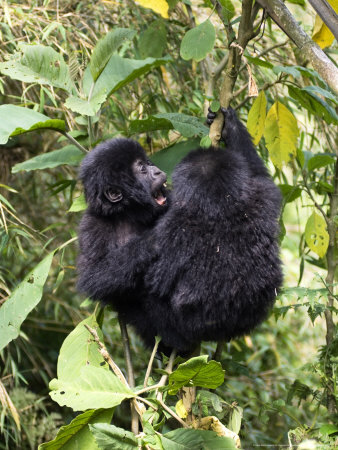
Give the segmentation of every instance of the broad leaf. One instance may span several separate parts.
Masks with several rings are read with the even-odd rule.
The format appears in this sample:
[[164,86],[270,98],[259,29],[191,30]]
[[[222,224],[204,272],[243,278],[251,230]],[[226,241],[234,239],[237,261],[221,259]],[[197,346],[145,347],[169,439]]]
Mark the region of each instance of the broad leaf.
[[[92,97],[105,92],[107,97],[122,87],[126,85],[135,79],[166,63],[171,62],[171,58],[168,56],[161,58],[147,58],[143,60],[138,60],[123,58],[118,55],[112,55],[104,69],[96,81],[92,94]],[[86,73],[85,87],[87,96],[89,94],[90,84],[94,82],[93,78],[90,83],[90,72]]]
[[301,188],[298,186],[294,186],[286,184],[282,184],[278,186],[282,193],[285,203],[288,203],[293,201],[298,198],[299,198],[302,192]]
[[224,449],[229,450],[234,450],[236,449],[234,441],[232,439],[218,436],[214,431],[210,431],[187,429],[180,428],[160,436],[165,450],[195,450],[199,449],[208,450],[220,450]]
[[57,368],[57,375],[59,380],[64,380],[68,382],[76,380],[80,377],[82,367],[89,365],[96,367],[108,368],[107,364],[99,351],[99,346],[94,340],[92,336],[85,326],[86,325],[96,330],[100,339],[103,340],[102,332],[97,322],[94,314],[93,314],[78,324],[72,332],[65,339],[61,347],[58,359]]
[[99,110],[101,106],[106,100],[106,91],[99,93],[95,94],[97,95],[92,96],[90,100],[86,100],[76,96],[71,96],[66,99],[65,106],[71,110],[85,116],[94,116]]
[[70,165],[75,166],[79,164],[83,158],[85,156],[83,152],[73,145],[69,145],[61,149],[39,155],[24,162],[16,164],[12,169],[12,173],[16,173],[21,171],[25,171],[40,170],[48,168],[53,168],[62,165]]
[[6,144],[9,138],[9,137],[19,135],[31,131],[43,129],[52,129],[56,131],[63,132],[65,129],[65,123],[63,120],[55,119],[51,119],[44,115],[33,110],[8,104],[0,105],[0,145]]
[[157,118],[162,118],[170,121],[175,129],[181,133],[185,137],[201,136],[208,135],[209,131],[208,127],[201,123],[200,119],[194,116],[190,116],[185,114],[177,113],[162,113],[154,115]]
[[334,163],[336,161],[331,156],[327,155],[316,155],[309,159],[307,166],[308,170],[311,171],[316,169],[321,168]]
[[292,113],[280,102],[276,102],[269,111],[266,118],[264,134],[266,142],[266,145],[269,151],[271,159],[275,166],[281,170],[283,163],[287,163],[296,155],[297,149],[297,140],[299,133],[297,122]]
[[202,355],[202,356],[191,358],[187,362],[180,364],[176,370],[169,375],[169,393],[173,395],[177,393],[180,388],[184,386],[197,386],[215,389],[224,382],[224,371],[220,363],[212,360],[208,362],[208,355]]
[[50,383],[50,397],[61,406],[66,406],[70,407],[75,411],[83,411],[87,409],[110,408],[118,405],[125,399],[134,397],[136,395],[126,386],[110,371],[89,365],[81,368],[79,377],[71,381],[67,381],[63,379],[53,379]]
[[[334,35],[327,26],[322,20],[319,15],[316,15],[312,38],[321,48],[325,48],[330,46],[334,40]],[[338,13],[338,0],[327,0],[330,5],[335,12]]]
[[31,83],[45,84],[65,90],[69,92],[73,92],[74,86],[70,76],[69,69],[62,56],[53,49],[42,45],[33,45],[23,44],[21,47],[22,52],[14,54],[10,60],[0,63],[0,72],[16,80]]
[[97,424],[110,423],[113,413],[113,409],[104,410],[100,409],[96,410],[89,410],[79,415],[68,424],[68,425],[61,427],[57,434],[56,438],[49,442],[42,444],[37,448],[40,450],[72,450],[76,449],[91,450],[99,450],[99,448],[95,441],[93,434],[89,430],[89,424]]
[[194,28],[188,31],[183,38],[181,45],[180,52],[181,57],[185,60],[195,59],[196,61],[200,61],[206,57],[208,53],[213,50],[216,38],[216,34],[215,29],[210,20],[206,20],[206,21]]
[[169,130],[174,128],[173,124],[167,119],[162,118],[162,119],[155,116],[150,116],[146,119],[140,120],[134,120],[130,122],[129,130],[129,134],[143,133],[158,130]]
[[150,56],[157,58],[162,57],[167,45],[167,32],[165,24],[162,19],[158,19],[150,24],[147,28],[141,35],[138,43],[138,47],[140,52],[141,58],[146,58]]
[[42,297],[44,284],[45,284],[50,268],[54,253],[54,251],[45,257],[25,278],[16,288],[11,295],[0,308],[0,350],[2,350],[9,342],[18,337],[22,323],[23,323],[27,316],[40,301]]
[[266,115],[266,107],[267,103],[264,91],[261,91],[260,93],[253,103],[248,115],[247,124],[247,128],[249,132],[252,137],[254,145],[258,145],[259,142],[263,134],[264,130]]
[[180,160],[184,157],[192,150],[197,148],[199,144],[199,139],[190,139],[190,140],[176,144],[172,146],[165,148],[154,154],[151,157],[152,162],[167,174],[169,180],[175,166],[179,163]]
[[100,449],[105,450],[116,449],[131,450],[139,448],[138,441],[136,437],[133,433],[122,428],[117,427],[113,425],[105,424],[99,424],[89,426],[93,434],[96,441]]
[[152,9],[155,12],[159,14],[164,18],[168,18],[168,13],[169,7],[168,3],[164,0],[137,0],[137,3],[146,8]]
[[113,53],[115,53],[118,49],[124,42],[132,40],[136,34],[135,30],[124,28],[116,28],[109,32],[100,40],[99,40],[94,49],[91,58],[89,67],[94,81],[96,80],[106,65]]
[[75,198],[68,212],[79,212],[84,210],[87,208],[87,204],[83,192],[80,196]]
[[235,9],[231,1],[232,0],[219,0],[220,5],[221,3],[222,9],[222,17],[227,21],[225,22],[230,22],[230,20],[234,17],[235,13]]
[[306,242],[310,249],[316,253],[321,258],[325,256],[329,243],[329,235],[328,235],[326,223],[323,217],[314,211],[307,221],[305,229],[305,238]]

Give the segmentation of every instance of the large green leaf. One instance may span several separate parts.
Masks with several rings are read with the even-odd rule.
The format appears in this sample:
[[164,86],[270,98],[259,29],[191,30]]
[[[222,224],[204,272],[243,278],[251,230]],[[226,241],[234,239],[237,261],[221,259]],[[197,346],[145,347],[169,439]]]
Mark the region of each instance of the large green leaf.
[[199,118],[197,117],[179,113],[160,113],[162,114],[157,114],[153,117],[165,119],[171,122],[173,126],[173,128],[180,132],[184,137],[203,136],[208,135],[209,131],[209,128],[203,124]]
[[66,406],[70,407],[75,411],[83,411],[87,409],[110,408],[118,405],[125,399],[134,397],[136,395],[116,377],[112,372],[96,366],[88,365],[81,368],[79,378],[69,381],[62,379],[53,379],[50,383],[50,397],[61,406]]
[[107,424],[111,421],[113,413],[113,409],[104,410],[99,409],[97,410],[89,410],[79,415],[74,419],[68,425],[61,427],[56,436],[52,441],[42,444],[37,448],[40,450],[72,450],[76,449],[87,450],[99,450],[99,448],[95,441],[93,434],[89,430],[89,424]]
[[78,113],[82,115],[90,116],[94,116],[99,110],[101,106],[106,100],[106,92],[101,92],[91,97],[90,100],[83,99],[79,97],[75,96],[71,96],[66,99],[65,106],[71,110]]
[[100,449],[105,450],[116,449],[131,450],[139,449],[137,437],[133,433],[122,428],[117,427],[113,425],[105,424],[99,424],[89,426],[93,434],[96,441]]
[[74,198],[73,202],[68,212],[77,212],[84,211],[87,207],[87,205],[84,194],[83,193],[78,196],[79,197]]
[[65,123],[63,120],[55,119],[51,119],[48,117],[33,110],[8,104],[0,105],[0,145],[7,143],[9,137],[19,135],[31,131],[42,129],[52,129],[61,132],[65,131]]
[[90,70],[94,81],[96,80],[103,70],[113,53],[115,53],[121,45],[125,42],[134,38],[136,31],[131,29],[123,28],[115,28],[115,29],[107,33],[108,34],[99,40],[94,49],[90,61]]
[[129,134],[141,133],[159,130],[169,130],[174,128],[173,124],[168,119],[160,118],[153,116],[149,116],[148,118],[141,120],[134,120],[130,122],[129,130]]
[[210,20],[206,20],[206,21],[194,28],[188,31],[183,38],[180,49],[180,54],[183,59],[188,60],[193,59],[197,61],[200,61],[206,57],[208,53],[212,51],[216,38],[216,34],[215,29]]
[[70,76],[69,69],[62,56],[53,49],[42,45],[33,45],[23,44],[21,47],[21,52],[15,53],[10,60],[0,63],[0,72],[14,79],[30,83],[46,84],[55,87],[63,89],[70,92],[74,89],[74,85]]
[[103,340],[102,332],[97,322],[94,314],[93,314],[78,324],[72,332],[67,336],[62,345],[60,351],[57,366],[57,371],[58,379],[68,381],[77,380],[80,376],[82,367],[88,365],[109,369],[107,364],[99,351],[99,347],[85,326],[85,324],[96,330],[100,339]]
[[0,350],[2,350],[9,342],[18,337],[21,325],[23,323],[27,316],[40,301],[43,293],[43,288],[49,272],[54,252],[52,252],[45,257],[25,278],[17,287],[6,301],[0,308]]
[[264,135],[271,159],[275,166],[281,170],[283,163],[287,163],[297,154],[297,140],[299,133],[297,122],[292,113],[287,109],[285,105],[277,101],[270,109],[266,117]]
[[153,21],[141,35],[138,42],[138,46],[140,53],[141,57],[144,58],[151,56],[157,58],[161,57],[166,49],[167,43],[167,33],[165,23],[161,18],[157,20]]
[[[92,92],[92,96],[99,94],[105,93],[107,97],[122,87],[126,85],[135,79],[166,63],[171,62],[171,58],[168,56],[161,58],[147,58],[143,60],[137,60],[125,58],[118,55],[112,55],[105,67],[96,81]],[[85,86],[86,94],[89,95],[90,86],[94,81],[90,73],[86,72]]]
[[220,363],[212,360],[208,362],[208,355],[203,355],[198,357],[193,357],[184,363],[179,365],[177,369],[169,375],[169,393],[174,395],[184,386],[195,386],[204,387],[212,389],[215,389],[224,382],[224,371]]
[[334,163],[336,161],[331,156],[318,154],[309,159],[308,162],[307,167],[309,171],[315,170],[319,168],[321,168]]
[[169,179],[175,166],[179,163],[181,159],[187,155],[191,150],[196,149],[199,145],[199,139],[191,139],[184,142],[181,142],[172,146],[165,148],[154,154],[151,157],[152,162],[167,174]]
[[165,450],[223,450],[235,450],[236,448],[234,441],[229,438],[218,436],[215,432],[211,431],[187,429],[180,428],[160,436]]
[[75,166],[79,164],[83,158],[85,156],[83,152],[73,145],[69,145],[62,148],[62,149],[53,151],[39,155],[24,162],[16,164],[12,169],[12,173],[16,173],[20,171],[25,171],[40,170],[48,168],[53,168],[62,165],[70,165]]

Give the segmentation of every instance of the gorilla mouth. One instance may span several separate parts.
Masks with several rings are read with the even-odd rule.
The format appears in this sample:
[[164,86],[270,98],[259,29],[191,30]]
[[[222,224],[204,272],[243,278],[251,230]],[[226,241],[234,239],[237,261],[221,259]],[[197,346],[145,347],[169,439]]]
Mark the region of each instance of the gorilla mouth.
[[158,205],[163,206],[166,204],[166,195],[165,197],[163,190],[164,192],[164,184],[160,189],[156,190],[153,194],[154,199]]

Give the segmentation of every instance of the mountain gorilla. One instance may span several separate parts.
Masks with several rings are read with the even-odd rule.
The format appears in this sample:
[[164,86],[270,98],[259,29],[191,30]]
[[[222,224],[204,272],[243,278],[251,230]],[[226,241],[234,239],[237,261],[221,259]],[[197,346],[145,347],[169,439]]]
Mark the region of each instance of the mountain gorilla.
[[79,275],[78,286],[79,290],[91,296],[91,298],[111,304],[120,312],[135,308],[141,294],[142,281],[140,277],[144,272],[144,264],[148,263],[151,257],[145,236],[143,241],[137,238],[152,227],[159,215],[167,209],[166,175],[149,161],[143,149],[137,142],[127,139],[113,139],[100,144],[84,158],[80,171],[80,178],[83,183],[88,208],[80,223],[79,236],[80,254],[78,260],[78,269]]
[[[107,220],[106,228],[111,229],[111,223],[119,222],[118,214],[98,218],[99,210],[90,206],[80,230],[80,287],[93,298],[111,302],[117,295],[124,310],[117,308],[134,327],[148,345],[154,345],[154,335],[160,335],[165,348],[175,348],[180,352],[190,351],[202,340],[227,340],[249,332],[265,319],[273,303],[282,278],[277,241],[280,194],[256,152],[246,128],[240,123],[233,109],[223,110],[225,124],[222,134],[227,149],[197,149],[185,157],[176,167],[173,174],[173,190],[168,210],[156,220],[157,214],[139,229],[138,222],[142,217],[142,202],[138,203],[139,209],[131,202],[127,204],[122,228],[123,242],[121,247],[117,243],[119,234],[115,231],[108,236],[104,227],[97,228],[93,222]],[[88,155],[81,170],[89,204],[99,199],[109,179],[96,179],[101,170],[94,172],[89,182],[87,173],[92,171]],[[123,191],[127,168],[133,167],[134,149],[125,157],[125,146],[140,148],[137,144],[122,139],[119,143],[118,157],[125,165],[115,169],[114,176],[120,175],[119,190]],[[84,246],[84,230],[87,236],[85,241],[96,240],[95,259],[90,259]],[[107,166],[113,161],[106,153],[100,159],[100,164]],[[129,241],[124,237],[134,228],[138,229]],[[134,176],[129,185],[135,187],[139,184]],[[94,217],[90,223],[87,218],[90,214]],[[160,183],[152,192],[157,192]],[[100,190],[95,187],[99,182]],[[147,210],[147,202],[143,206]]]

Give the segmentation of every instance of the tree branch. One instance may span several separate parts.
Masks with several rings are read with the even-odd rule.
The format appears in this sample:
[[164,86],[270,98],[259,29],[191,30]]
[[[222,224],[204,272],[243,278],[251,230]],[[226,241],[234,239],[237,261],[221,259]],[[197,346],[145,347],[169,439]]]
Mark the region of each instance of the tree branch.
[[305,32],[299,25],[286,6],[281,0],[257,0],[259,4],[263,7],[274,21],[296,45],[310,61],[313,67],[321,76],[335,93],[338,93],[338,69],[320,48]]
[[338,42],[338,16],[326,0],[309,0],[309,2],[326,25],[330,30],[335,37]]

